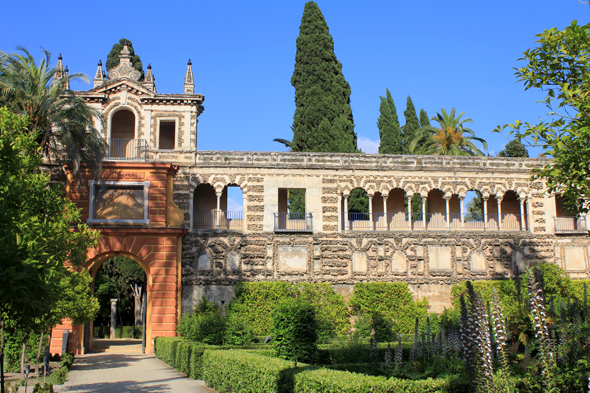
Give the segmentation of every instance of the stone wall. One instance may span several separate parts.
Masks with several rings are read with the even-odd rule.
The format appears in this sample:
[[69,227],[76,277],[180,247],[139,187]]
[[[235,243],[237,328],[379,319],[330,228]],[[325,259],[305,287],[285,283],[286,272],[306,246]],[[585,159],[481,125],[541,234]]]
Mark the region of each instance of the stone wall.
[[265,233],[255,234],[190,232],[184,237],[182,281],[183,288],[183,310],[188,308],[212,287],[225,294],[213,296],[212,300],[228,302],[233,294],[233,286],[241,281],[328,282],[337,286],[352,286],[358,282],[407,282],[418,297],[425,297],[431,301],[431,311],[439,312],[451,305],[450,289],[453,284],[463,280],[505,279],[512,276],[515,265],[522,271],[535,262],[556,262],[578,278],[588,278],[589,241],[586,236],[571,236],[564,238],[551,235],[534,235],[529,232],[495,233],[471,232],[465,233],[437,232],[372,233],[368,232],[351,233],[283,234]]
[[[590,242],[584,234],[555,235],[553,220],[556,210],[554,197],[545,193],[543,181],[530,182],[530,170],[544,166],[549,160],[535,158],[453,157],[310,153],[288,153],[204,151],[191,154],[170,152],[166,159],[178,158],[179,171],[174,183],[174,200],[184,212],[183,227],[190,229],[183,241],[182,261],[183,310],[187,310],[203,295],[224,305],[230,301],[237,282],[273,280],[317,282],[330,282],[342,294],[349,296],[355,283],[374,281],[406,281],[417,298],[429,298],[432,312],[451,306],[450,289],[454,283],[465,280],[502,279],[510,277],[516,264],[520,270],[538,261],[560,263],[574,278],[588,277],[588,259]],[[442,198],[449,198],[451,212],[457,212],[459,202],[470,189],[480,192],[488,201],[489,214],[495,214],[501,203],[506,213],[515,214],[522,210],[527,213],[524,227],[474,231],[468,228],[451,230],[422,230],[356,231],[344,230],[344,199],[357,187],[363,188],[372,199],[375,212],[383,212],[382,195],[389,196],[386,205],[397,213],[403,208],[404,199],[417,193],[424,198],[436,196],[441,200],[431,202],[444,216],[445,202]],[[232,232],[192,230],[191,214],[194,201],[194,191],[199,184],[211,184],[219,194],[227,185],[239,185],[243,192],[245,230]],[[313,231],[309,233],[278,233],[273,229],[273,218],[279,207],[279,190],[286,188],[306,188],[306,211],[313,213]]]

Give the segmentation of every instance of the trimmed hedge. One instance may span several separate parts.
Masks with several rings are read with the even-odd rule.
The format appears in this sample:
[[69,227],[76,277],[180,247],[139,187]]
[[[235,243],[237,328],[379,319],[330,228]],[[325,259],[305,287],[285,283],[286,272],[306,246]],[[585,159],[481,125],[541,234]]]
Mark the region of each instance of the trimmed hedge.
[[309,302],[316,311],[318,322],[318,333],[323,340],[335,334],[345,334],[350,327],[346,304],[342,295],[338,295],[329,283],[302,283],[292,284],[280,281],[273,282],[240,282],[236,288],[236,296],[231,302],[227,310],[228,315],[232,313],[239,315],[251,327],[254,334],[265,337],[270,333],[273,323],[272,317],[277,306],[286,300],[294,298]]
[[203,379],[208,386],[221,392],[263,393],[268,392],[292,392],[289,371],[294,368],[295,363],[281,359],[258,355],[249,351],[239,350],[206,350],[203,356]]
[[[203,379],[208,386],[221,392],[247,392],[309,393],[340,392],[345,393],[370,392],[448,392],[448,382],[443,379],[414,381],[372,376],[345,371],[321,368],[271,357],[272,350],[238,349],[231,347],[210,346],[184,340],[180,338],[157,337],[155,347],[156,357],[194,379]],[[363,370],[363,365],[349,365],[330,366],[330,367]]]
[[306,371],[294,374],[294,388],[293,392],[302,393],[354,393],[377,392],[413,393],[444,392],[448,392],[448,381],[441,379],[431,379],[414,381],[391,378],[369,376],[343,371],[324,369],[305,370]]
[[407,283],[377,282],[372,283],[356,283],[349,304],[352,308],[354,314],[358,316],[367,315],[379,315],[391,323],[391,331],[394,333],[409,333],[413,332],[416,317],[422,319],[427,316],[428,303],[426,299],[415,301],[411,292],[409,291]]

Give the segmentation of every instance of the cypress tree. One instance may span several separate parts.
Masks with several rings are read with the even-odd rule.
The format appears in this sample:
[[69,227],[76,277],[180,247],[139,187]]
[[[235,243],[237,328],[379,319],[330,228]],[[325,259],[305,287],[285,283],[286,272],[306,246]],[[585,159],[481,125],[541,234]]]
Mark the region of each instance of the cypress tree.
[[120,53],[123,48],[125,42],[127,42],[131,58],[131,62],[134,68],[141,73],[139,81],[143,81],[144,77],[143,65],[139,56],[135,54],[131,41],[125,38],[121,38],[118,43],[115,43],[107,57],[106,65],[107,71],[115,67],[119,64],[119,57]]
[[423,109],[421,109],[420,112],[419,119],[420,127],[423,128],[429,126],[431,126],[430,121],[428,117],[427,112]]
[[341,152],[350,153],[358,151],[350,100],[351,88],[342,73],[342,64],[337,60],[334,50],[334,44],[326,22],[316,2],[310,1],[305,4],[298,37],[296,43],[297,48],[295,62],[295,68],[291,81],[295,91],[295,99],[296,107],[292,129],[294,133],[291,147],[294,152]]
[[413,139],[420,135],[420,125],[419,120],[417,116],[415,108],[410,96],[408,96],[407,101],[406,110],[404,111],[404,115],[406,122],[402,129],[403,131],[403,137],[404,153],[407,154],[409,153],[409,146]]
[[499,152],[498,156],[503,157],[529,157],[528,151],[522,143],[517,139],[515,139],[506,144],[505,149]]
[[379,129],[380,140],[379,153],[382,154],[403,154],[403,143],[402,134],[394,103],[390,91],[386,88],[386,97],[380,97],[380,115],[378,119],[377,125]]

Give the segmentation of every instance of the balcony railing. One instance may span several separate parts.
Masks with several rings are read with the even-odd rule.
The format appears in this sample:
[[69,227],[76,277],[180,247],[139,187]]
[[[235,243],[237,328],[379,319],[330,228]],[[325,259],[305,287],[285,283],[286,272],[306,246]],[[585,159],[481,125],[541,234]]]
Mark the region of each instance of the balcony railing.
[[312,219],[312,213],[274,213],[274,227],[275,231],[292,232],[313,232]]
[[193,213],[193,229],[204,230],[214,230],[218,229],[231,230],[243,230],[243,211],[198,211]]
[[105,159],[118,161],[122,160],[131,161],[146,161],[147,156],[148,144],[145,139],[128,139],[112,138],[108,140],[108,150]]
[[[484,214],[477,214],[467,213],[463,214],[463,221],[460,213],[449,213],[447,218],[447,213],[411,213],[411,222],[408,221],[408,213],[351,213],[343,213],[342,221],[344,230],[371,231],[411,230],[499,230],[497,214],[487,214],[484,221]],[[514,214],[503,214],[500,226],[500,230],[527,230],[526,215]],[[522,224],[524,220],[524,227]]]
[[585,216],[581,217],[575,216],[565,216],[561,217],[554,217],[555,221],[555,233],[588,233],[587,219]]

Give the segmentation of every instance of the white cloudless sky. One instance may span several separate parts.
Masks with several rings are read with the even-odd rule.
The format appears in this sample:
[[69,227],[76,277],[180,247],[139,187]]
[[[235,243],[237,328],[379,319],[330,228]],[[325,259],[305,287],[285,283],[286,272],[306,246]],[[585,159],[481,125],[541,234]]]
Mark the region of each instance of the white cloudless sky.
[[[94,75],[99,60],[105,62],[112,45],[124,37],[131,40],[145,67],[151,62],[159,93],[182,93],[187,60],[192,59],[195,76],[195,91],[206,96],[205,109],[198,124],[198,150],[286,151],[285,146],[271,141],[275,138],[290,139],[294,108],[294,90],[290,83],[294,67],[295,45],[305,1],[226,1],[204,2],[169,1],[163,2],[130,1],[76,2],[69,0],[59,2],[7,0],[3,2],[0,18],[0,50],[13,53],[17,45],[25,46],[40,58],[41,46],[53,53],[53,62],[61,52],[70,71]],[[492,131],[496,126],[519,120],[533,122],[548,111],[537,102],[544,94],[525,90],[522,83],[516,81],[513,70],[525,50],[535,45],[535,35],[551,27],[562,29],[575,19],[584,24],[590,19],[589,7],[574,0],[523,0],[422,2],[326,0],[318,2],[334,38],[336,55],[343,65],[343,72],[352,89],[351,102],[360,149],[375,154],[379,140],[376,123],[379,112],[379,98],[388,87],[392,93],[401,124],[408,94],[418,110],[425,109],[431,117],[442,108],[454,108],[473,120],[472,130],[489,142],[488,152],[499,152],[508,140]],[[76,89],[89,89],[91,85],[77,84]]]

